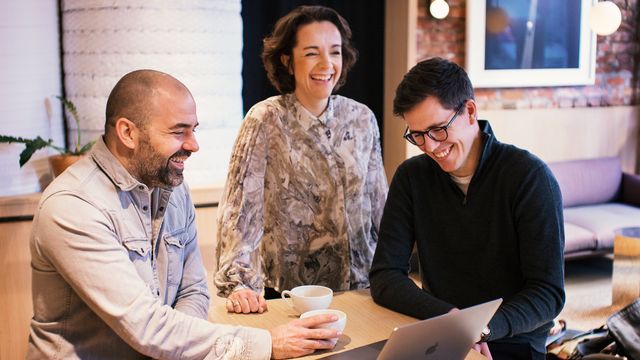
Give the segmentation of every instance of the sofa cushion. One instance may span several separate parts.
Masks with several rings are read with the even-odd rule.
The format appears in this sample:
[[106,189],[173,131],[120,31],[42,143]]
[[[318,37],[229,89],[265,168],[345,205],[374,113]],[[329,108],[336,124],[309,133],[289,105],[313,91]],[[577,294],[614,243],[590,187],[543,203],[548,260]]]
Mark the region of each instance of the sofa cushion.
[[597,240],[594,233],[586,229],[574,224],[565,222],[564,224],[565,240],[565,245],[564,249],[565,255],[568,254],[589,251],[594,251],[597,247]]
[[621,164],[619,158],[615,157],[565,161],[548,164],[559,184],[563,199],[563,207],[567,207],[605,203],[616,200],[619,195],[622,176]]
[[590,231],[595,235],[597,243],[595,249],[600,250],[612,249],[613,245],[614,231],[619,228],[635,226],[640,226],[640,208],[635,207],[618,203],[610,203],[606,204],[582,206],[563,209],[564,214],[565,228],[568,223]]

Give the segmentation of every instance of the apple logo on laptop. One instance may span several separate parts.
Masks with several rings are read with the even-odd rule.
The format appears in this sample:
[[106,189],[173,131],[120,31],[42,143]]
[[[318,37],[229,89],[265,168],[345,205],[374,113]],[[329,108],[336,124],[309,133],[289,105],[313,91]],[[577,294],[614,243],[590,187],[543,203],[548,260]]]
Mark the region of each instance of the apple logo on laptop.
[[439,344],[437,341],[435,344],[427,348],[425,352],[425,355],[428,356],[436,352],[439,345]]

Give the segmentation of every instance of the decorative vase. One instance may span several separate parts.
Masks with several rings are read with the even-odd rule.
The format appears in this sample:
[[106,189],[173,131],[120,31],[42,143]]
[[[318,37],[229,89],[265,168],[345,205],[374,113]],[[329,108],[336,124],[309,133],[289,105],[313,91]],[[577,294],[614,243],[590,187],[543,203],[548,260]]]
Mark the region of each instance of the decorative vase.
[[49,158],[49,162],[51,170],[55,178],[59,175],[64,171],[70,166],[82,158],[82,155],[74,155],[60,154],[58,155],[54,155]]

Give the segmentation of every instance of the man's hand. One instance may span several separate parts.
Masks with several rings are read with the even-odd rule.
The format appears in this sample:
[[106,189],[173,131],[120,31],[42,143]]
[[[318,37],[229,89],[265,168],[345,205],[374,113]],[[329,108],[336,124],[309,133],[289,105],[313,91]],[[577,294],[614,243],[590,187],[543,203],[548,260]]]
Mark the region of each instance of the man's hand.
[[272,353],[271,357],[274,359],[286,359],[310,354],[319,349],[331,349],[336,345],[328,339],[338,338],[342,333],[332,329],[313,329],[320,325],[338,320],[337,316],[328,314],[324,314],[303,319],[293,320],[287,324],[276,327],[270,330],[272,341]]
[[490,352],[489,348],[486,342],[479,342],[481,343],[476,343],[473,347],[473,349],[477,351],[488,359],[491,360],[492,360],[492,356]]
[[248,288],[245,288],[232,292],[227,299],[226,306],[228,312],[243,313],[256,313],[254,312],[262,313],[267,310],[267,303],[263,296]]

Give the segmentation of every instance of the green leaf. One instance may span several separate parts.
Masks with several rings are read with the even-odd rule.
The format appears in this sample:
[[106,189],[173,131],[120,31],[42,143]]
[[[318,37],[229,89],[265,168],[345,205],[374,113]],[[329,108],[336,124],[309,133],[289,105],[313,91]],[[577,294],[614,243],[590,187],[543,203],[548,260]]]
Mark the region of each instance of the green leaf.
[[29,139],[25,139],[20,137],[9,136],[5,135],[0,135],[0,143],[26,143],[34,140]]
[[39,136],[34,140],[28,139],[18,138],[20,141],[17,142],[22,142],[26,145],[25,149],[21,152],[19,162],[21,168],[32,156],[36,151],[48,146],[51,146],[53,141],[54,140],[50,139],[46,141]]
[[79,124],[79,119],[77,111],[77,109],[74,103],[65,98],[61,96],[56,96],[62,103],[66,109],[70,112],[77,124],[78,122]]
[[84,145],[79,151],[78,155],[82,154],[88,151],[93,145],[96,141],[94,140]]
[[66,152],[74,154],[81,154],[84,152],[80,148],[81,140],[81,136],[80,121],[76,106],[73,102],[61,96],[55,96],[60,100],[64,106],[71,114],[76,123],[77,140],[75,150],[67,149]]

